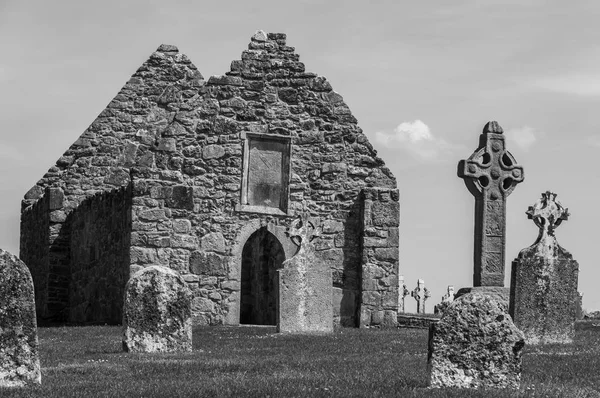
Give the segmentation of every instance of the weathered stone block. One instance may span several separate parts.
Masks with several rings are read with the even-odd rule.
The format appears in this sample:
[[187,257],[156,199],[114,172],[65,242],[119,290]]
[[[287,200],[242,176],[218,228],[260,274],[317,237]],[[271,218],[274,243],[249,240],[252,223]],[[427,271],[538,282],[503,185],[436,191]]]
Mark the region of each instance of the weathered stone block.
[[14,255],[0,249],[0,387],[20,387],[30,384],[41,384],[41,375],[38,348],[38,342],[33,283],[30,273],[26,265]]
[[190,261],[190,272],[196,274],[223,276],[227,275],[227,263],[222,255],[212,252],[196,251],[191,254]]
[[371,213],[373,225],[378,226],[399,226],[399,202],[374,202],[372,206]]
[[459,298],[449,305],[439,322],[430,326],[428,365],[430,387],[487,388],[519,388],[522,366],[522,350],[525,344],[523,334],[513,323],[511,318],[495,300],[481,293],[470,293]]
[[183,277],[169,268],[158,266],[150,266],[133,275],[127,283],[123,311],[123,349],[127,352],[165,352],[192,351],[192,328],[191,313],[192,295]]
[[184,209],[191,210],[194,208],[193,193],[193,187],[189,186],[178,185],[172,187],[164,188],[166,197],[165,204],[169,207],[179,209]]
[[204,251],[208,252],[210,251],[218,253],[225,253],[226,249],[226,245],[225,240],[221,232],[214,232],[213,233],[209,233],[203,236],[200,240],[200,248]]

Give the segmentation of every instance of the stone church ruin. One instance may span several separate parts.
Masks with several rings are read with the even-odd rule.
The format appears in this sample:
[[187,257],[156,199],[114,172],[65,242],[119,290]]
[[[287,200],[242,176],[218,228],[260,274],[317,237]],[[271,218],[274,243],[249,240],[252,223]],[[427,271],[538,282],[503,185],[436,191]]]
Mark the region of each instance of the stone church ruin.
[[399,196],[394,176],[379,157],[341,97],[324,77],[306,71],[293,47],[286,46],[286,35],[257,31],[241,58],[232,62],[228,73],[205,80],[191,61],[174,46],[161,45],[135,73],[97,118],[27,193],[22,203],[20,257],[29,266],[35,286],[36,310],[40,321],[82,324],[121,322],[125,286],[131,274],[147,266],[162,265],[179,272],[192,292],[192,316],[195,324],[275,324],[278,310],[277,272],[299,249],[285,232],[293,220],[305,213],[319,220],[322,230],[314,245],[316,259],[331,268],[333,323],[345,326],[395,325],[398,303],[398,254]]

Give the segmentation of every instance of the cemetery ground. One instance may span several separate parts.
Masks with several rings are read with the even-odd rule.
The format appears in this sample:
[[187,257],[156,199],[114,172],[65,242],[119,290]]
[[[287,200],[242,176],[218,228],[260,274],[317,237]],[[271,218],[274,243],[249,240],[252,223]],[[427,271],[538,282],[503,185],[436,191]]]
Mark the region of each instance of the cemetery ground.
[[0,397],[189,397],[235,396],[240,397],[321,397],[336,396],[371,397],[395,396],[400,397],[498,397],[512,396],[535,397],[600,397],[600,320],[577,322],[575,343],[566,345],[529,346],[524,350],[521,388],[517,391],[491,390],[427,389],[427,347],[428,331],[423,329],[404,329],[384,330],[343,328],[326,335],[299,335],[277,334],[274,327],[194,327],[193,352],[173,354],[136,354],[122,352],[121,343],[122,327],[116,326],[39,328],[42,385],[25,389],[0,389]]

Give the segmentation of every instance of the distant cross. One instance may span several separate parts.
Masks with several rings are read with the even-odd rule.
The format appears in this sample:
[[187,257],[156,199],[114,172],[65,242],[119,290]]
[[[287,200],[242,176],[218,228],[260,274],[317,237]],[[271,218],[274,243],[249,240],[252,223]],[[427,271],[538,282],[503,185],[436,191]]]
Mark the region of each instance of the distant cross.
[[442,298],[442,302],[452,302],[454,299],[454,286],[450,285],[447,288],[447,292]]
[[430,296],[429,290],[424,286],[424,280],[418,279],[417,287],[411,292],[411,296],[417,301],[417,313],[425,313],[425,302]]
[[497,122],[493,121],[486,124],[480,137],[479,147],[468,159],[460,161],[458,165],[458,176],[464,179],[466,186],[475,198],[474,269],[473,286],[504,286],[506,214],[506,199],[514,189],[517,184],[523,181],[524,177],[523,167],[516,164],[516,160],[505,148],[505,139],[502,128]]
[[568,220],[569,214],[568,209],[563,207],[556,199],[557,194],[549,191],[547,191],[541,195],[543,196],[534,205],[529,207],[526,213],[529,219],[532,219],[539,229],[538,242],[547,237],[554,237],[554,231],[562,222]]
[[411,294],[404,282],[404,277],[403,275],[399,275],[399,288],[400,292],[399,297],[399,312],[405,312],[405,297]]

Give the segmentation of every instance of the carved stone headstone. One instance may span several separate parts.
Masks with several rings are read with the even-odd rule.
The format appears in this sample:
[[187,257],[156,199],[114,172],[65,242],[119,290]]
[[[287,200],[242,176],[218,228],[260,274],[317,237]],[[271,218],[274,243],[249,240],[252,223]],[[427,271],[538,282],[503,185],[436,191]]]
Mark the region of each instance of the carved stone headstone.
[[37,330],[33,282],[28,268],[20,259],[6,251],[0,249],[0,387],[20,387],[30,384],[41,384],[41,376],[39,359]]
[[277,328],[278,332],[306,333],[311,332],[333,332],[332,279],[331,265],[320,261],[315,257],[313,240],[319,235],[320,231],[315,222],[305,215],[301,218],[293,221],[287,232],[293,242],[300,247],[298,252],[291,258],[283,262],[282,269],[278,270],[279,282],[279,306]]
[[425,313],[425,302],[430,296],[429,290],[425,287],[424,280],[418,278],[417,287],[411,292],[411,296],[417,301],[417,313]]
[[488,295],[477,292],[467,294],[456,299],[447,307],[439,322],[430,325],[428,361],[429,381],[430,387],[487,388],[519,388],[522,365],[522,350],[525,344],[523,334],[513,323],[510,317],[498,303]]
[[398,305],[398,313],[404,313],[405,311],[405,297],[411,294],[404,282],[404,277],[403,275],[399,275],[399,281],[398,288],[399,286]]
[[535,244],[519,252],[518,258],[513,261],[511,281],[510,313],[515,323],[525,334],[526,341],[530,344],[547,343],[569,343],[573,341],[575,321],[577,317],[578,305],[580,297],[577,291],[579,266],[570,253],[559,245],[555,236],[555,230],[561,222],[568,219],[569,213],[556,199],[556,194],[548,191],[526,212],[540,230]]
[[434,314],[440,314],[453,302],[455,293],[454,292],[454,286],[450,285],[447,288],[447,292],[446,294],[442,296],[442,302],[434,306]]
[[123,349],[127,352],[167,352],[192,351],[192,325],[191,314],[192,294],[182,276],[173,270],[162,266],[149,266],[135,273],[127,282],[125,296],[123,312]]
[[468,159],[460,161],[458,165],[458,176],[463,179],[468,189],[475,196],[474,272],[473,279],[473,286],[504,286],[505,251],[506,199],[514,189],[517,184],[523,181],[524,177],[523,168],[517,164],[511,153],[506,150],[503,130],[497,122],[493,121],[486,124],[480,137],[479,147],[475,151]]

